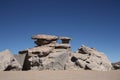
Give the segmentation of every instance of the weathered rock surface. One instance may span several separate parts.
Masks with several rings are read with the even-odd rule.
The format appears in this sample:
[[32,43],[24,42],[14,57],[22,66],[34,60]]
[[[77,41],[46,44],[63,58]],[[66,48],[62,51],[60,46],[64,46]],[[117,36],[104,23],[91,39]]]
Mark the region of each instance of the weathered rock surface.
[[41,34],[37,34],[39,35],[32,36],[32,39],[37,40],[35,42],[37,46],[47,45],[48,44],[53,43],[59,38],[57,36],[49,35]]
[[78,53],[74,53],[73,55],[73,59],[76,64],[80,67],[86,69],[91,70],[106,71],[113,69],[112,68],[111,62],[110,62],[106,56],[102,53],[97,51],[97,50],[87,47],[83,45],[84,46],[80,46],[82,47],[78,50]]
[[[77,52],[73,52],[71,51],[71,47],[69,43],[71,39],[72,38],[66,37],[61,37],[50,35],[38,34],[40,35],[32,36],[32,39],[34,39],[37,46],[20,51],[19,50],[19,54],[14,56],[10,54],[10,53],[7,49],[5,52],[1,52],[0,57],[0,70],[21,70],[19,69],[26,70],[78,70],[82,69],[89,70],[106,71],[108,71],[112,69],[112,67],[111,63],[105,55],[105,54],[102,53],[97,51],[96,49],[87,47],[83,45]],[[61,43],[57,43],[57,40],[61,40]],[[18,63],[17,61],[18,59]]]
[[6,51],[0,52],[0,71],[4,71],[15,70],[21,70],[22,68],[20,64],[18,62],[10,52],[9,50],[4,50]]
[[66,68],[66,64],[68,60],[69,56],[69,53],[65,51],[60,51],[62,52],[58,52],[52,53],[46,57],[45,58],[41,58],[42,66],[44,70],[65,70]]

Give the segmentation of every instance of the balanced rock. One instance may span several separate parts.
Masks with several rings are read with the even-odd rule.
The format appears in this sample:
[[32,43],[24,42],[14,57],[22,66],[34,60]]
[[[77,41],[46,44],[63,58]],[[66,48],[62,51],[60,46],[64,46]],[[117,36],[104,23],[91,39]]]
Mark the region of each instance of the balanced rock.
[[32,36],[32,39],[36,40],[35,43],[39,46],[45,45],[48,44],[55,42],[58,38],[57,36],[49,35],[41,34],[37,34],[39,35]]
[[69,41],[72,39],[68,37],[60,37],[58,38],[63,41],[61,42],[64,44],[69,44]]
[[15,58],[10,52],[9,50],[4,50],[6,51],[0,52],[0,71],[4,71],[17,70],[21,70],[23,68],[21,66]]
[[59,38],[57,36],[49,35],[41,34],[37,34],[39,35],[32,36],[32,39],[42,39],[45,40],[43,39],[48,40],[57,40]]
[[[36,46],[32,48],[27,49],[20,51],[19,50],[19,55],[21,55],[23,59],[21,60],[18,58],[16,59],[20,60],[22,67],[23,65],[22,70],[77,70],[82,69],[89,70],[106,71],[111,70],[112,68],[111,62],[108,59],[103,53],[97,51],[96,49],[87,47],[83,45],[81,48],[79,48],[77,52],[73,52],[71,51],[71,47],[69,43],[71,39],[72,38],[66,37],[61,37],[50,35],[39,34],[31,37],[34,39],[37,46]],[[57,40],[61,40],[61,43],[57,42]],[[24,57],[22,56],[23,54],[24,56]]]

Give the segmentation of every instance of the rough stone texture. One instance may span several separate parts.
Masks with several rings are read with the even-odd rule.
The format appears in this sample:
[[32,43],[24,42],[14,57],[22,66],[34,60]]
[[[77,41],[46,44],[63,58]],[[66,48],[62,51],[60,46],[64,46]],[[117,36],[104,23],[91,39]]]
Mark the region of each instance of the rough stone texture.
[[92,48],[87,47],[83,45],[84,46],[80,46],[82,47],[78,50],[78,53],[74,53],[73,58],[73,59],[76,64],[77,65],[82,68],[90,70],[105,71],[111,70],[112,68],[112,67],[111,63],[108,59],[103,53],[99,52],[96,50]]
[[50,53],[52,54],[48,55],[48,57],[41,59],[42,63],[43,69],[48,70],[65,70],[66,68],[66,64],[68,60],[69,57],[68,52],[56,52],[54,53]]
[[[58,37],[56,36],[50,35],[46,35],[40,34],[35,36],[34,36],[31,38],[36,40],[35,42],[37,45],[37,47],[32,48],[24,50],[19,52],[21,54],[26,54],[25,60],[23,66],[23,70],[42,70],[46,69],[55,70],[64,70],[65,68],[65,63],[67,63],[66,60],[66,58],[68,62],[68,58],[66,57],[70,57],[68,55],[71,47],[69,43],[64,43],[66,44],[60,43],[62,44],[57,43],[57,41]],[[67,41],[71,39],[67,37],[62,37],[61,36],[62,40],[66,41],[67,39]]]
[[0,71],[4,71],[17,70],[21,70],[22,67],[21,66],[18,62],[10,52],[9,50],[4,50],[6,51],[0,52]]
[[68,54],[67,50],[59,49],[61,50],[57,49],[59,50],[53,50],[53,52],[52,52],[46,56],[39,56],[39,54],[34,54],[28,53],[28,55],[26,57],[25,63],[23,68],[25,68],[22,70],[62,70],[66,69],[66,64],[68,60],[69,56],[69,52]]
[[76,53],[74,53],[71,51],[71,47],[69,43],[69,41],[72,39],[68,37],[59,37],[60,40],[62,40],[62,44],[58,43],[57,42],[58,37],[57,36],[45,35],[42,34],[31,37],[36,40],[37,45],[38,46],[30,49],[24,50],[21,52],[19,53],[25,53],[27,54],[24,62],[23,69],[24,70],[47,70],[45,69],[52,70],[70,70],[68,69],[76,70],[83,69],[88,70],[86,69],[91,70],[106,71],[111,70],[112,66],[110,61],[108,59],[103,53],[99,52],[94,48],[90,48],[83,45]]
[[[11,55],[9,51],[1,52],[0,57],[0,70],[20,70],[22,65],[22,70],[78,70],[82,69],[89,70],[106,71],[111,70],[112,68],[111,62],[108,59],[103,53],[99,52],[94,48],[90,48],[85,46],[84,45],[79,48],[77,52],[73,52],[71,51],[71,47],[69,43],[69,41],[72,39],[68,37],[61,37],[50,35],[38,34],[40,35],[32,36],[32,39],[34,39],[37,46],[20,51],[18,55],[15,55],[15,58]],[[58,38],[59,39],[63,42],[60,43],[57,43]],[[16,60],[17,58],[18,62]],[[20,64],[17,63],[19,62]],[[21,63],[21,66],[20,65]]]

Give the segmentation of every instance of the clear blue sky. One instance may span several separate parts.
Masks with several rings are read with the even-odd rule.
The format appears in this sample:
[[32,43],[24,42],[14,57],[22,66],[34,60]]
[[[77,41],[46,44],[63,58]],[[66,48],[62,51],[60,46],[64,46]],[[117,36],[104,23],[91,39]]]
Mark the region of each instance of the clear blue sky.
[[31,48],[35,45],[31,37],[33,35],[41,33],[46,34],[58,35],[63,36],[68,36],[72,38],[71,44],[74,51],[78,49],[82,44],[84,44],[90,47],[94,47],[100,51],[105,53],[109,58],[112,62],[119,61],[120,59],[120,0],[0,0],[0,51],[4,50],[5,49],[9,49],[14,53],[18,53],[18,51],[23,50],[27,48]]

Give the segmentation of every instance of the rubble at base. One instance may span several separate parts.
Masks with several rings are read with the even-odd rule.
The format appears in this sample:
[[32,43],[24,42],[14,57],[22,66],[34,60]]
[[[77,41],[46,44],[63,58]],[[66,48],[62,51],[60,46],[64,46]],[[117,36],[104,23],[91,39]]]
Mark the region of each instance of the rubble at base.
[[[11,55],[9,55],[10,59],[6,59],[1,56],[8,57],[8,55],[5,55],[7,51],[0,53],[0,71],[9,70],[44,70],[82,70],[80,69],[89,70],[106,71],[108,71],[112,69],[112,67],[111,63],[105,55],[105,54],[102,53],[97,51],[96,49],[87,47],[83,45],[82,45],[80,49],[75,53],[71,51],[71,47],[69,43],[71,39],[72,38],[66,37],[61,37],[50,35],[41,34],[33,36],[32,35],[32,39],[36,41],[35,42],[36,46],[32,48],[26,49],[18,52],[20,53],[16,55],[11,57]],[[12,68],[6,69],[9,67],[7,66],[12,66]],[[61,40],[61,43],[56,42],[59,40]],[[11,60],[11,59],[13,60],[14,59],[13,63]],[[7,64],[4,63],[8,63],[9,64]],[[13,64],[14,62],[14,66]]]

